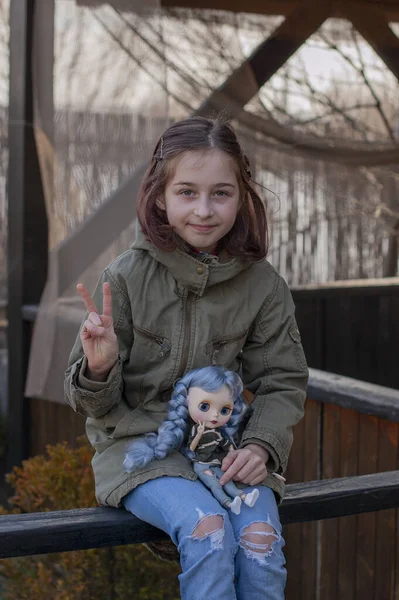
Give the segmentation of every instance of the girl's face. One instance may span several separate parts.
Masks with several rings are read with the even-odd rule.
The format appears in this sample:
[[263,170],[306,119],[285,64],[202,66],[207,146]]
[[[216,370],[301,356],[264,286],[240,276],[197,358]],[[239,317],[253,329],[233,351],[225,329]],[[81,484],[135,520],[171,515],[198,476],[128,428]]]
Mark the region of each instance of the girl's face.
[[206,427],[211,428],[218,428],[226,424],[230,419],[233,408],[233,402],[228,388],[224,385],[218,392],[207,392],[198,387],[193,387],[189,389],[188,398],[188,408],[190,416],[195,423],[205,423]]
[[183,240],[198,250],[214,254],[218,243],[230,230],[235,222],[240,202],[240,194],[235,163],[233,159],[223,151],[216,149],[204,151],[187,151],[177,158],[174,167],[173,173],[166,186],[163,200],[159,200],[158,205],[166,211],[169,224]]

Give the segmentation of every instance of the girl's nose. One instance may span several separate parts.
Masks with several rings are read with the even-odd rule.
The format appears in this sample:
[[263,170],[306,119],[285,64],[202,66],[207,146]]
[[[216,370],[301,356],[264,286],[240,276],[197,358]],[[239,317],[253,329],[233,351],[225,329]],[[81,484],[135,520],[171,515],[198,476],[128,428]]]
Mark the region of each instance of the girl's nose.
[[213,215],[213,210],[212,203],[209,198],[205,197],[200,197],[202,198],[199,198],[194,211],[196,216],[200,217],[201,218],[207,218]]

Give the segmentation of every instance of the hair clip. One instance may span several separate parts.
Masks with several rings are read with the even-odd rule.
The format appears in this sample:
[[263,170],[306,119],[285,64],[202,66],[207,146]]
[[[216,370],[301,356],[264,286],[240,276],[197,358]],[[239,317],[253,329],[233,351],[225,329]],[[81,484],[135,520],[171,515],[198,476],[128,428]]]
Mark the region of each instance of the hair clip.
[[164,141],[163,136],[161,136],[160,141],[160,153],[159,160],[163,160],[163,147]]

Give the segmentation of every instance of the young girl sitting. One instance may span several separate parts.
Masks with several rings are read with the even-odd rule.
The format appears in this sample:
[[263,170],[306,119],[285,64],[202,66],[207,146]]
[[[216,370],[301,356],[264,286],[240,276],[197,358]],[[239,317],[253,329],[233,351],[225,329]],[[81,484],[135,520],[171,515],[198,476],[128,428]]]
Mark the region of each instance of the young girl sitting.
[[[292,427],[302,418],[307,378],[307,368],[294,315],[294,306],[286,283],[265,259],[268,247],[266,209],[252,182],[249,164],[233,130],[227,124],[195,116],[172,125],[159,140],[137,198],[138,234],[132,248],[117,258],[103,273],[92,298],[82,284],[77,285],[88,311],[71,355],[65,382],[66,396],[73,409],[87,417],[86,432],[96,452],[92,462],[96,484],[96,495],[100,504],[125,508],[141,519],[167,532],[179,550],[181,563],[180,587],[182,600],[283,600],[286,577],[277,504],[284,495],[283,475],[292,443]],[[259,497],[253,508],[243,504],[239,515],[222,507],[196,475],[191,462],[178,449],[129,473],[123,467],[127,444],[145,434],[157,432],[164,419],[175,382],[192,369],[217,364],[240,374],[245,387],[254,397],[239,436],[238,447],[223,458],[221,485],[233,480],[247,495],[258,485]]]

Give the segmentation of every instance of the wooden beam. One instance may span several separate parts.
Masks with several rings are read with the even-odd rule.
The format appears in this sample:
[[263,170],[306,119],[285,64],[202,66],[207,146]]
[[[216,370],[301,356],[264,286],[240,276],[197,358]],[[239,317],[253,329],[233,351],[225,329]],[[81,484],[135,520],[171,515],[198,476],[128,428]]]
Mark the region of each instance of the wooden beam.
[[256,94],[259,90],[298,49],[322,24],[331,14],[331,3],[327,1],[318,3],[309,2],[299,5],[291,12],[280,26],[262,43],[254,51],[230,76],[199,108],[195,113],[204,116],[212,115],[226,109],[234,116],[239,107],[244,107]]
[[324,403],[332,404],[361,413],[371,415],[394,422],[399,422],[399,390],[370,383],[344,376],[311,368],[307,392],[310,399]]
[[59,295],[66,291],[76,280],[120,234],[123,230],[131,224],[136,217],[136,208],[135,201],[147,163],[142,163],[135,170],[101,205],[98,209],[85,220],[82,225],[78,228],[53,251],[57,254],[57,263],[58,291]]
[[[8,226],[8,351],[9,355],[8,388],[8,414],[7,430],[8,438],[6,464],[8,470],[26,458],[28,449],[27,421],[29,417],[24,396],[24,389],[30,343],[30,326],[22,321],[23,304],[38,303],[47,277],[47,241],[48,237],[47,220],[41,176],[33,127],[34,115],[34,96],[32,72],[32,63],[35,1],[31,0],[19,0],[10,4],[10,80],[9,105]],[[52,23],[42,33],[51,44],[46,50],[52,54]]]
[[342,3],[342,12],[345,17],[351,21],[353,25],[371,46],[380,57],[399,81],[399,39],[389,26],[389,20],[383,9],[376,5],[360,3]]
[[[168,538],[163,532],[143,522],[123,509],[99,507],[95,508],[0,516],[0,534],[2,542],[0,548],[0,558],[87,549],[156,541]],[[287,485],[286,495],[280,509],[281,520],[283,524],[312,521],[399,507],[399,471]]]
[[162,8],[184,8],[200,10],[219,10],[237,13],[247,13],[269,15],[287,15],[299,5],[298,0],[250,0],[244,4],[243,0],[161,0],[161,4]]
[[[217,10],[238,13],[256,14],[270,16],[287,16],[299,5],[304,3],[303,0],[247,0],[244,4],[243,0],[160,0],[160,7],[167,9],[181,8],[199,10]],[[379,9],[384,11],[387,19],[391,22],[399,21],[399,0],[359,0],[352,2],[348,0],[344,3],[338,0],[333,0],[331,16],[338,17],[343,17],[342,10],[342,5],[351,4],[356,5],[358,10],[362,11],[364,7],[378,5]],[[130,11],[134,12],[134,7],[133,0],[108,0],[107,4],[112,6],[119,10]],[[77,4],[91,7],[98,6],[104,2],[104,0],[77,0]]]

